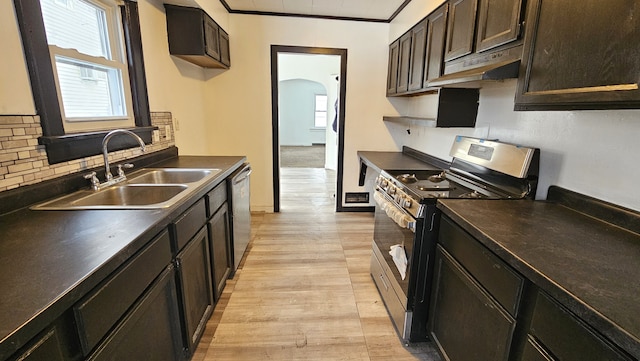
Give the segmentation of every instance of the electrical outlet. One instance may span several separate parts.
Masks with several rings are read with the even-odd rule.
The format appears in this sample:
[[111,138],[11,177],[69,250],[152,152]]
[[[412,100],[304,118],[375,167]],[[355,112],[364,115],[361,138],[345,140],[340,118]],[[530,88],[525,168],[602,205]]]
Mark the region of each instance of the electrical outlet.
[[155,142],[159,142],[160,140],[160,134],[159,130],[154,130],[153,133],[153,141]]
[[174,122],[175,130],[178,131],[180,130],[180,124],[178,119],[176,118],[174,118]]
[[166,138],[167,140],[171,140],[172,136],[171,135],[171,126],[169,125],[165,125],[165,130]]

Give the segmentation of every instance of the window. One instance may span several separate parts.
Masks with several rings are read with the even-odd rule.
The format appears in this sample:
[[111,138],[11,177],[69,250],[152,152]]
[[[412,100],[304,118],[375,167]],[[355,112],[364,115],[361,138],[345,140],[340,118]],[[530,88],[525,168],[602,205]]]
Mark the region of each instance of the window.
[[[14,0],[15,9],[30,77],[34,100],[44,135],[39,138],[39,143],[45,145],[49,164],[101,154],[101,140],[110,129],[127,128],[134,131],[147,143],[151,142],[152,130],[146,86],[137,1],[132,0]],[[123,149],[135,146],[132,140],[121,143],[116,149]]]
[[327,125],[327,106],[328,100],[326,95],[319,95],[315,94],[315,117],[314,126],[320,128],[325,128]]
[[119,24],[118,9],[115,4],[93,0],[40,0],[47,41],[52,60],[57,91],[60,100],[63,123],[66,132],[72,132],[134,126],[131,105],[131,100],[127,65],[122,46],[122,36]]

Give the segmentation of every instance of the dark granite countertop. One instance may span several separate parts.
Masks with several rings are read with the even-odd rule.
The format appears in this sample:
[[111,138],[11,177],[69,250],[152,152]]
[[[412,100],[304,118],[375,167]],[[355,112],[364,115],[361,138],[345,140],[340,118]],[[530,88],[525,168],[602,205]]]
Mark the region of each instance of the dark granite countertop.
[[52,322],[90,290],[165,228],[176,217],[187,209],[197,197],[201,197],[226,178],[245,161],[246,157],[236,156],[215,157],[181,156],[153,164],[148,167],[194,168],[218,168],[222,170],[212,183],[195,188],[192,192],[192,196],[167,209],[149,210],[109,210],[33,211],[26,208],[0,216],[0,359],[5,359]]
[[358,156],[366,165],[375,169],[379,172],[382,170],[411,170],[415,171],[420,170],[440,170],[438,169],[448,168],[448,163],[440,159],[434,158],[428,158],[428,155],[418,154],[414,156],[410,155],[416,153],[397,152],[358,151]]
[[438,207],[463,228],[540,288],[551,295],[589,324],[635,357],[640,359],[640,235],[588,216],[558,204],[540,201],[516,200],[439,200]]

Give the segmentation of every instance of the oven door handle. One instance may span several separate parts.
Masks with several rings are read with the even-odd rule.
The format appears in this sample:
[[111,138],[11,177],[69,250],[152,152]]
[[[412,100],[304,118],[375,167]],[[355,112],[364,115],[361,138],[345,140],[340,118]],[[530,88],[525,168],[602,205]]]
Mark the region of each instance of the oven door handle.
[[387,195],[376,189],[374,195],[374,199],[383,211],[384,210],[388,217],[392,219],[395,223],[404,228],[408,229],[414,233],[415,233],[416,229],[416,222],[414,218],[407,212],[403,209],[396,205],[393,201],[389,199]]

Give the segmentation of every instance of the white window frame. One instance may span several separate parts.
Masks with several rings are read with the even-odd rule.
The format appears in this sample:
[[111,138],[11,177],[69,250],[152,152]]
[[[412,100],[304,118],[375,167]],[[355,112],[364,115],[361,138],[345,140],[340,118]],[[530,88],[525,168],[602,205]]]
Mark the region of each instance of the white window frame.
[[[55,82],[65,133],[73,133],[100,130],[135,127],[135,122],[132,101],[132,94],[130,85],[127,60],[124,48],[124,38],[121,19],[119,15],[119,8],[115,1],[103,0],[80,0],[100,8],[105,11],[106,24],[108,33],[110,60],[103,57],[97,57],[81,53],[74,49],[67,49],[48,44]],[[64,102],[58,77],[56,57],[62,57],[116,69],[120,72],[124,97],[124,116],[71,118],[66,116],[64,108]]]
[[[329,119],[328,118],[328,112],[329,106],[328,102],[329,100],[328,95],[324,94],[315,94],[314,99],[314,128],[319,129],[324,129],[327,127]],[[322,96],[326,98],[326,106],[324,111],[319,111],[318,108],[318,101],[317,101],[319,96]],[[325,115],[325,125],[318,125],[317,121],[318,119],[318,113],[324,113]]]

